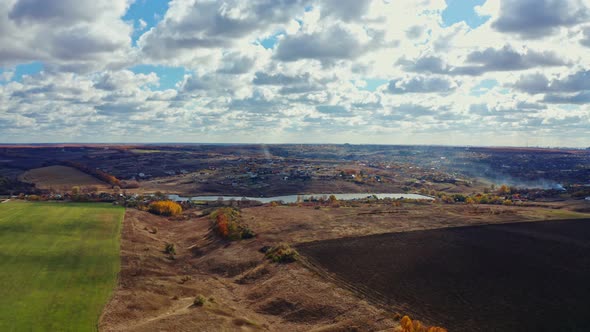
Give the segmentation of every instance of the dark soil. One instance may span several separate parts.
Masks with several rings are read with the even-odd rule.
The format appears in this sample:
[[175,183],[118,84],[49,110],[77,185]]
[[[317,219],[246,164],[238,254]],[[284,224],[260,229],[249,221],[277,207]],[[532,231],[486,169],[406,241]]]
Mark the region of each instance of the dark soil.
[[441,325],[451,331],[590,331],[590,219],[452,228],[376,235],[372,236],[321,241],[299,245],[297,249],[313,263],[339,280],[374,299],[430,323]]

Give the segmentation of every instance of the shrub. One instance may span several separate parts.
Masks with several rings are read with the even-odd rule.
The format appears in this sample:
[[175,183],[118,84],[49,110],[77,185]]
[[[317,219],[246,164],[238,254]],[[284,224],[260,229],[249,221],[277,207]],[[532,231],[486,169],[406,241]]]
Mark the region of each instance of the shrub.
[[182,207],[178,203],[171,201],[155,201],[150,203],[148,207],[148,211],[154,214],[162,215],[167,216],[173,216],[182,213]]
[[175,255],[176,253],[175,249],[175,245],[172,243],[166,243],[165,246],[164,252],[167,254],[171,255]]
[[297,251],[289,246],[288,244],[283,243],[278,245],[267,250],[265,256],[272,261],[278,263],[290,263],[296,261],[299,255]]
[[40,201],[41,199],[41,197],[37,195],[29,195],[27,198],[27,200],[32,201]]
[[247,239],[255,237],[255,233],[249,228],[246,226],[245,225],[242,229],[241,236],[242,239]]
[[198,306],[198,307],[202,306],[206,303],[207,299],[202,295],[199,294],[194,300],[193,302],[194,306]]
[[255,233],[245,225],[242,224],[241,218],[239,210],[229,207],[224,207],[216,210],[210,214],[210,218],[212,221],[212,230],[224,239],[233,240],[247,239],[255,236]]

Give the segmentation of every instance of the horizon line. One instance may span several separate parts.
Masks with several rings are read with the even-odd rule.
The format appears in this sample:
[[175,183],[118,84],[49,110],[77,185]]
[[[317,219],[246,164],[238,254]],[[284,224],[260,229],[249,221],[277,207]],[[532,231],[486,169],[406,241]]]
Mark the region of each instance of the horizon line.
[[510,148],[533,149],[563,149],[586,150],[590,149],[590,144],[586,147],[556,146],[547,146],[497,145],[462,145],[440,144],[397,144],[375,143],[296,143],[257,143],[249,142],[245,143],[199,142],[64,142],[42,143],[31,142],[23,143],[4,143],[0,142],[0,148],[8,147],[27,146],[56,146],[56,147],[69,145],[76,146],[108,146],[121,145],[125,146],[158,145],[215,145],[236,146],[241,145],[243,146],[252,145],[337,145],[372,146],[399,146],[445,147],[468,148]]

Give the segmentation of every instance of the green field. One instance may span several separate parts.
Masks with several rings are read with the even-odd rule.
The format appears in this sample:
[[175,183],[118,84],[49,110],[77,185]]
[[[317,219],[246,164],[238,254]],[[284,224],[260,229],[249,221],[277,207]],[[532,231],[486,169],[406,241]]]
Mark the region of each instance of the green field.
[[36,203],[12,202],[0,203],[0,331],[95,331],[101,311],[115,286],[120,265],[119,252],[120,229],[124,214],[123,208],[101,203]]

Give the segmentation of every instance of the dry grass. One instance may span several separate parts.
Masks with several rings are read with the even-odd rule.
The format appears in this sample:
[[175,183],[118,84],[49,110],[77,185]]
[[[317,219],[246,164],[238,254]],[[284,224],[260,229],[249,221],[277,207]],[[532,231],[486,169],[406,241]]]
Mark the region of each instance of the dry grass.
[[[361,331],[384,330],[398,326],[388,312],[377,308],[364,301],[348,290],[340,288],[299,264],[276,264],[267,259],[259,250],[264,244],[259,238],[228,243],[211,236],[208,217],[195,218],[184,222],[177,222],[136,210],[128,210],[123,227],[121,250],[122,265],[118,290],[104,312],[99,327],[102,331],[309,331],[315,328],[339,329],[355,326]],[[176,246],[175,260],[169,260],[162,250],[166,242],[174,242]],[[203,306],[195,306],[194,301],[199,296],[206,300]],[[159,228],[158,234],[151,234],[148,230],[153,227]]]
[[323,207],[319,209],[306,206],[286,206],[271,208],[265,206],[243,209],[242,213],[244,220],[258,234],[271,243],[286,241],[293,244],[321,240],[395,232],[475,225],[528,221],[559,219],[588,218],[588,214],[579,213],[564,209],[556,209],[533,207],[475,205],[418,204],[404,203],[400,206],[393,206],[389,204],[358,204],[354,207]]

